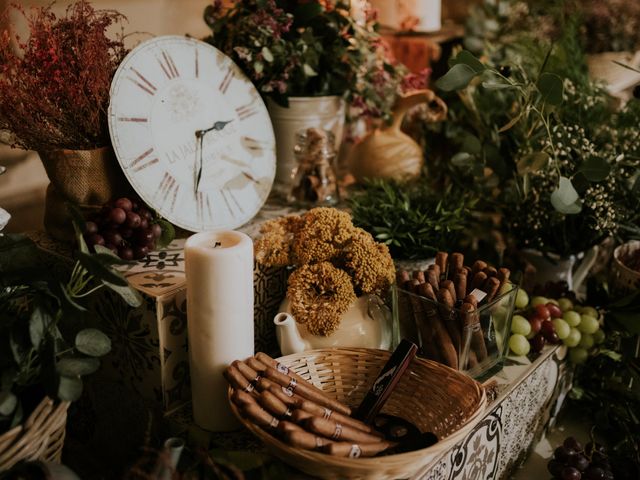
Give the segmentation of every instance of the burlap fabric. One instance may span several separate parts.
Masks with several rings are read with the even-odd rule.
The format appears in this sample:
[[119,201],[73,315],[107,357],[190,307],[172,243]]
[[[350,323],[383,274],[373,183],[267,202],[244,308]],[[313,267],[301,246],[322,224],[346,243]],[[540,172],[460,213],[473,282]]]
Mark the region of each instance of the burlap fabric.
[[74,203],[84,210],[92,210],[97,208],[114,197],[130,195],[131,191],[128,183],[122,172],[111,147],[104,147],[93,150],[53,150],[39,153],[49,179],[51,183],[47,189],[44,225],[48,233],[58,240],[67,241],[73,238],[73,231],[66,203]]

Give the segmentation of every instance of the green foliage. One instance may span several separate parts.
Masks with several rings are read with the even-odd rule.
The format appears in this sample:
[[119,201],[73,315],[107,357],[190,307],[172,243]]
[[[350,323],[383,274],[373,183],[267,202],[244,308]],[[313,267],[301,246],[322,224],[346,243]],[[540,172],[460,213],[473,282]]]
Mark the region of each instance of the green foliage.
[[120,294],[131,306],[141,305],[141,298],[112,266],[123,263],[118,257],[100,250],[95,254],[86,253],[86,246],[78,234],[81,249],[77,254],[78,259],[68,278],[60,278],[50,269],[44,253],[27,237],[20,235],[0,235],[0,433],[21,422],[23,416],[43,394],[69,401],[77,400],[82,391],[82,377],[99,369],[99,358],[110,351],[111,343],[108,337],[98,329],[86,327],[86,298],[102,288],[109,288]]
[[362,190],[353,194],[350,200],[354,225],[369,231],[376,240],[389,246],[392,256],[398,259],[422,259],[430,257],[438,251],[450,249],[455,245],[470,223],[472,211],[475,203],[459,192],[434,193],[424,179],[414,184],[397,183],[392,181],[377,180],[367,183]]

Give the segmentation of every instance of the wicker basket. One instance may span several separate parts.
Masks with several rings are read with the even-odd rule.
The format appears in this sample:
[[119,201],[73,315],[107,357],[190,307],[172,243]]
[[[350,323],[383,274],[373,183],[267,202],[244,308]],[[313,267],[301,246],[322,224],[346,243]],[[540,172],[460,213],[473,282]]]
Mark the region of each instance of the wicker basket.
[[[414,359],[384,407],[383,412],[405,418],[413,423],[422,431],[432,431],[439,437],[439,442],[428,448],[406,453],[379,457],[354,459],[337,457],[291,447],[242,417],[232,403],[232,410],[246,427],[265,443],[268,450],[286,463],[308,474],[327,479],[343,478],[374,479],[407,478],[435,460],[442,454],[464,438],[482,416],[486,402],[485,392],[479,383],[459,372],[429,360]],[[284,364],[331,396],[351,406],[358,405],[390,356],[390,352],[370,349],[328,349],[308,351],[279,358],[280,362]]]
[[17,426],[0,436],[0,472],[8,469],[21,460],[41,460],[59,463],[64,442],[67,416],[68,402],[55,403],[46,396],[23,424]]
[[611,273],[611,286],[613,291],[622,294],[630,293],[640,288],[640,273],[626,266],[624,262],[625,258],[631,255],[638,250],[640,250],[640,241],[631,241],[617,247],[614,251]]

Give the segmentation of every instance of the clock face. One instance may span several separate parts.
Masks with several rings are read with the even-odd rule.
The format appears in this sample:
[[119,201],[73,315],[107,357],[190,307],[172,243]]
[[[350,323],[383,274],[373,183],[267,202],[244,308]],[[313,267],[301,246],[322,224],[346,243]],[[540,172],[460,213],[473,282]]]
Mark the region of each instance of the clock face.
[[232,60],[211,45],[194,39],[177,36],[163,36],[144,42],[129,53],[117,70],[111,85],[111,98],[108,115],[111,139],[118,160],[132,186],[142,199],[172,223],[191,231],[239,227],[253,217],[264,203],[270,191],[275,173],[275,140],[269,115],[256,89]]

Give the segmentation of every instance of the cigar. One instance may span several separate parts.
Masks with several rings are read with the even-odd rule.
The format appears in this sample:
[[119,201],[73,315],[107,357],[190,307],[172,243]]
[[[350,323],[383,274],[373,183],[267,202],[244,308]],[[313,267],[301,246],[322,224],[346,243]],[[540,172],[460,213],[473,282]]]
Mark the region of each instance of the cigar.
[[483,272],[477,272],[473,277],[470,287],[468,290],[470,292],[474,290],[475,289],[483,289],[484,284],[487,279],[487,275]]
[[426,279],[427,281],[436,292],[439,288],[439,275],[436,270],[437,269],[430,269],[432,270],[427,270]]
[[405,284],[407,282],[411,280],[411,278],[410,273],[405,270],[403,270],[396,273],[396,281],[397,285],[401,286]]
[[418,270],[413,272],[413,278],[421,283],[425,283],[425,276],[424,272]]
[[450,255],[449,262],[448,279],[452,280],[459,269],[463,268],[464,260],[464,254],[456,252]]
[[500,280],[495,277],[491,277],[486,280],[484,285],[484,289],[487,294],[486,303],[489,304],[495,297],[500,287]]
[[231,365],[231,366],[236,368],[244,377],[250,383],[255,386],[261,377],[261,375],[256,371],[244,362],[239,360],[235,360]]
[[265,377],[287,388],[301,396],[318,404],[347,415],[351,415],[351,409],[337,400],[331,398],[306,382],[302,382],[298,383],[296,379],[287,376],[271,367],[267,367],[264,373]]
[[435,262],[438,266],[440,270],[440,275],[444,276],[446,274],[447,264],[448,253],[444,252],[438,252],[435,258]]
[[502,291],[502,287],[509,281],[510,277],[510,270],[506,268],[500,268],[498,271],[497,277],[500,281],[500,287],[499,291]]
[[367,432],[373,432],[373,429],[368,425],[354,418],[342,414],[316,404],[309,400],[302,399],[300,403],[300,409],[320,417],[333,420],[340,423],[345,424],[362,431]]
[[314,417],[314,415],[308,412],[301,409],[298,409],[293,411],[291,416],[290,419],[296,424],[300,426],[303,426],[304,422],[310,418]]
[[461,340],[460,327],[456,318],[454,310],[454,301],[449,290],[443,288],[436,293],[439,305],[438,309],[442,320],[448,332],[452,342],[457,352],[460,352]]
[[250,367],[255,371],[256,371],[258,375],[262,376],[261,373],[265,371],[267,367],[268,366],[261,362],[256,358],[254,357],[248,357],[248,358],[244,360],[244,363]]
[[467,278],[467,274],[466,270],[462,269],[454,276],[454,281],[456,297],[457,300],[462,300],[466,296]]
[[[443,324],[435,305],[426,304],[425,309],[428,327],[433,331],[433,343],[436,349],[439,347],[439,356],[445,364],[455,369],[458,369],[458,355],[446,328]],[[429,284],[423,284],[418,287],[418,293],[423,296],[431,298],[435,301],[435,295]]]
[[441,284],[441,289],[443,288],[449,291],[454,303],[454,305],[457,300],[457,298],[456,289],[454,283],[452,280],[444,280]]
[[382,437],[380,434],[373,434],[364,432],[336,422],[319,417],[313,416],[304,421],[304,425],[307,430],[311,432],[328,438],[332,440],[337,440],[360,443],[376,443],[381,441]]
[[225,370],[223,374],[224,376],[232,387],[237,390],[241,390],[249,393],[253,391],[255,387],[250,381],[248,381],[240,371],[232,365]]
[[[419,332],[420,345],[426,357],[436,361],[441,361],[433,340],[433,332],[428,325],[424,322],[426,314],[425,309],[425,302],[413,296],[409,296],[410,305],[415,324]],[[408,285],[409,291],[415,294],[418,293],[417,289],[419,285],[431,285],[426,283],[422,284],[415,280]]]
[[254,396],[241,390],[234,390],[231,399],[238,407],[242,407],[248,405],[256,405],[256,400]]
[[[418,334],[417,325],[413,317],[413,313],[409,296],[403,292],[399,291],[397,294],[399,320],[401,331],[401,336],[407,338],[418,338]],[[410,291],[411,279],[409,273],[405,271],[397,273],[397,283],[402,289]]]
[[487,274],[488,277],[492,277],[497,276],[497,269],[491,266],[487,266],[483,271]]
[[365,444],[354,444],[347,442],[334,442],[321,448],[322,452],[335,456],[349,458],[372,457],[383,451],[396,445],[395,443],[385,442],[381,442]]
[[255,356],[257,360],[268,366],[270,366],[283,373],[295,379],[299,382],[306,382],[310,387],[315,389],[321,393],[322,391],[307,380],[306,380],[291,369],[285,365],[272,358],[267,354],[262,352],[258,352]]
[[465,295],[463,302],[472,304],[472,306],[477,310],[478,302],[477,298],[473,295],[467,295],[466,297]]
[[288,429],[284,429],[283,437],[284,441],[289,445],[297,448],[301,448],[307,450],[317,450],[326,446],[333,442],[329,440],[312,434],[304,430]]
[[292,417],[292,410],[283,402],[275,395],[268,390],[265,390],[259,394],[257,398],[258,402],[265,410],[274,415],[280,418],[285,417]]
[[481,260],[477,260],[473,265],[471,271],[472,277],[476,275],[479,272],[483,271],[488,265],[487,263]]
[[436,263],[429,265],[427,271],[431,270],[435,271],[436,275],[436,278],[439,280],[441,273],[440,268]]
[[478,365],[478,361],[476,355],[474,351],[470,349],[468,353],[468,359],[466,369],[471,369]]
[[255,403],[251,404],[243,405],[240,410],[242,415],[256,425],[265,429],[274,429],[278,427],[279,421],[278,419],[270,414]]
[[471,303],[464,303],[461,308],[463,319],[463,324],[465,329],[471,329],[471,347],[479,363],[487,357],[487,351],[482,330],[476,310]]

